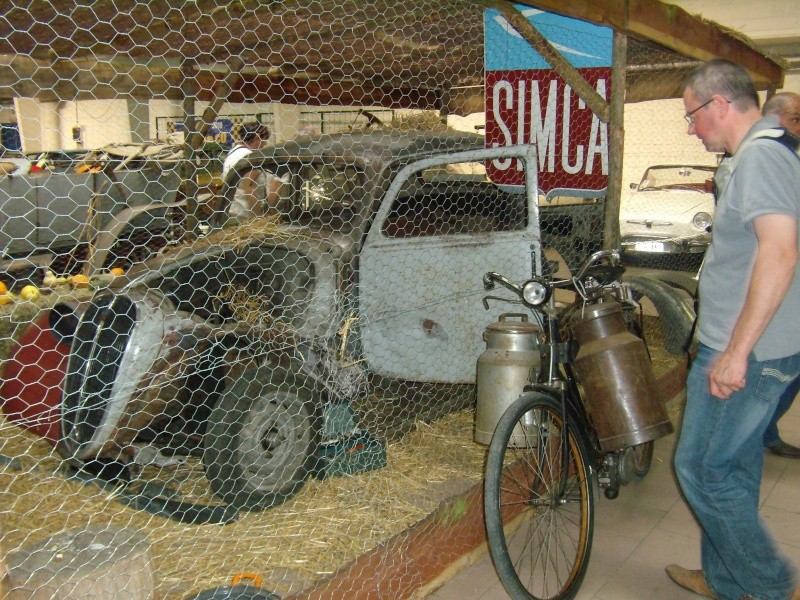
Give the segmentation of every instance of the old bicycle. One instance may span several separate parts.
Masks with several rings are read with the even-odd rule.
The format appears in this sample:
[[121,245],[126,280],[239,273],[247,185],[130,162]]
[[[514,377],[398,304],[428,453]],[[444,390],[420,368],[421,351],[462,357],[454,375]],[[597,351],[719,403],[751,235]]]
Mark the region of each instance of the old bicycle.
[[[484,505],[489,549],[498,574],[507,592],[515,599],[557,600],[575,597],[587,569],[592,543],[596,484],[612,499],[618,495],[620,486],[646,474],[652,461],[653,440],[672,432],[672,425],[659,396],[637,314],[637,304],[620,277],[623,271],[616,251],[600,251],[591,255],[571,278],[535,277],[520,285],[492,271],[484,276],[484,289],[491,290],[497,282],[513,292],[534,318],[525,343],[534,356],[529,383],[501,414],[491,437],[485,474]],[[556,298],[563,290],[573,292],[574,299]],[[506,356],[520,340],[510,336]],[[481,376],[479,360],[479,411],[481,402]]]

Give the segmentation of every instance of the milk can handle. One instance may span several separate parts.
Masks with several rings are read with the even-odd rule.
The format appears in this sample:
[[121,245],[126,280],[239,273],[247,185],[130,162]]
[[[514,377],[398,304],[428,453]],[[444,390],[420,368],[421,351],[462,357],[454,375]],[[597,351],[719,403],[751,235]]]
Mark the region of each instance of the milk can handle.
[[499,317],[499,321],[504,321],[508,318],[512,317],[516,317],[520,318],[521,322],[527,322],[528,318],[527,314],[523,313],[502,313]]

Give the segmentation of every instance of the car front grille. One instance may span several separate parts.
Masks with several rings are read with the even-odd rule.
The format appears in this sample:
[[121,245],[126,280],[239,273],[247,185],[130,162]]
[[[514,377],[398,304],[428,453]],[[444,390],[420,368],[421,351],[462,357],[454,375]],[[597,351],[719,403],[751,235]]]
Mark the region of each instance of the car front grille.
[[107,417],[114,384],[136,323],[137,311],[136,304],[126,296],[108,294],[96,298],[84,314],[75,333],[67,369],[62,406],[62,431],[67,452],[73,457],[84,458],[96,451],[105,440],[97,439],[99,431]]

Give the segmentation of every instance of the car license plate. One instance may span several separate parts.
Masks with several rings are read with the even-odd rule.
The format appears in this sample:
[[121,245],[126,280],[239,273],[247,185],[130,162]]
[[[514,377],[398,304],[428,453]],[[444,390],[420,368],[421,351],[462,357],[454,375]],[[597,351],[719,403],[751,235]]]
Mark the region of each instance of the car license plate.
[[664,242],[650,241],[644,241],[640,242],[634,242],[634,250],[640,252],[666,252],[666,248]]

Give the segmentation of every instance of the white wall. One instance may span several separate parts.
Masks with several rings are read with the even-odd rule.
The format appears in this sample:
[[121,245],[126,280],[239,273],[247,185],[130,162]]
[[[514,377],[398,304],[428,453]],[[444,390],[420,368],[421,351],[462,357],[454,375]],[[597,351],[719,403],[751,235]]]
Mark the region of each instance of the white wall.
[[[113,143],[121,143],[126,144],[132,142],[128,102],[124,100],[88,100],[76,102],[64,102],[60,112],[60,135],[65,148],[96,148]],[[72,130],[77,126],[83,130],[83,144],[73,141]]]
[[681,99],[672,99],[626,104],[625,109],[625,148],[623,166],[623,190],[630,183],[639,182],[645,169],[650,165],[661,164],[680,164],[717,165],[717,155],[707,152],[697,137],[688,135],[688,126],[683,117],[685,110]]
[[[280,104],[276,103],[234,104],[224,103],[218,114],[228,117],[240,115],[253,115],[268,113],[272,115],[272,130],[271,143],[280,143],[295,137],[299,129],[305,124],[302,114],[304,110],[312,110],[316,112],[339,111],[346,109],[353,110],[355,107],[331,106],[320,107],[312,106]],[[150,138],[166,140],[162,132],[158,131],[159,118],[182,118],[182,108],[180,103],[167,100],[152,100],[150,104]],[[200,116],[209,104],[204,102],[198,102],[195,106],[195,114]],[[410,110],[396,110],[394,114],[398,117],[416,111]],[[363,107],[368,110],[378,110],[382,107]],[[182,137],[177,135],[176,140],[180,141]]]
[[788,91],[793,91],[800,94],[800,73],[789,73],[785,78],[783,90]]
[[36,152],[47,149],[59,148],[61,143],[59,129],[58,105],[54,103],[44,104],[35,99],[15,98],[14,102],[17,122],[21,139],[23,152]]
[[[35,99],[15,99],[15,110],[24,152],[36,152],[45,150],[95,148],[114,143],[132,143],[129,104],[124,100],[91,100],[75,102],[41,102]],[[73,130],[76,126],[82,130],[82,138],[80,142],[73,139]]]

